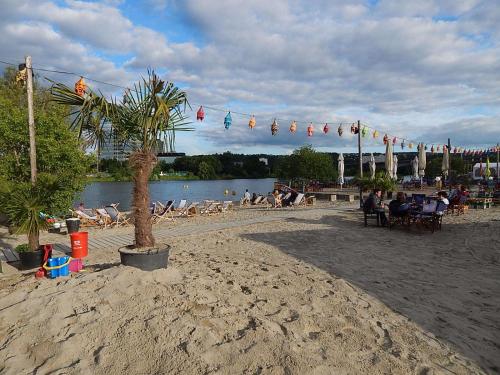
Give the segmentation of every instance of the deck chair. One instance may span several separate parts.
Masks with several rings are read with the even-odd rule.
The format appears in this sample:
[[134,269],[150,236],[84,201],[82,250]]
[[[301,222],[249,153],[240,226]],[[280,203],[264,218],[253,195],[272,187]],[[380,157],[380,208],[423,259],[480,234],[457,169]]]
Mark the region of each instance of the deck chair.
[[219,209],[220,203],[215,201],[206,201],[204,207],[200,209],[200,213],[209,215],[214,214],[219,212]]
[[223,201],[223,203],[221,209],[221,210],[223,213],[233,209],[233,202],[231,201]]
[[291,206],[294,207],[302,205],[305,205],[305,195],[303,193],[299,193],[294,201],[292,202]]
[[178,216],[183,216],[187,217],[191,216],[196,215],[197,211],[197,207],[199,204],[199,202],[193,202],[178,211]]
[[264,197],[259,195],[252,204],[255,205],[256,205],[260,204],[262,200]]
[[87,210],[76,210],[72,211],[74,215],[75,216],[79,218],[82,226],[100,226],[101,224],[97,215],[90,210],[86,209]]
[[172,201],[164,207],[162,204],[163,208],[160,212],[152,214],[152,220],[154,224],[156,224],[164,220],[168,220],[172,221],[174,220],[173,213],[173,209],[175,201]]
[[130,224],[130,219],[126,218],[126,215],[118,210],[116,205],[109,205],[111,206],[107,206],[104,208],[105,210],[111,218],[112,220],[112,224],[118,226],[126,225]]
[[103,224],[103,228],[111,227],[115,224],[114,223],[111,217],[106,211],[104,208],[99,208],[95,210],[97,211],[96,212],[99,217],[100,220]]
[[183,199],[179,202],[179,204],[176,208],[175,206],[175,211],[181,211],[185,209],[183,208],[185,208],[187,204],[187,200]]

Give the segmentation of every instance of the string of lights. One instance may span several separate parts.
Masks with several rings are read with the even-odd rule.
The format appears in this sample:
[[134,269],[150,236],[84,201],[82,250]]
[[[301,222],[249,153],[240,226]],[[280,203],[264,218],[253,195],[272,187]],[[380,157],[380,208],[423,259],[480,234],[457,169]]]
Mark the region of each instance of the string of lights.
[[[395,147],[398,142],[402,150],[406,147],[412,150],[414,145],[418,149],[422,144],[427,151],[427,145],[431,145],[431,153],[443,151],[448,145],[432,142],[425,142],[418,140],[414,140],[396,135],[390,134],[384,131],[380,131],[373,127],[363,122],[359,122],[359,127],[357,121],[338,121],[334,122],[314,121],[296,120],[250,114],[198,103],[190,103],[196,106],[200,106],[197,113],[197,119],[203,121],[204,117],[204,108],[213,111],[227,113],[224,122],[227,130],[232,122],[231,114],[250,118],[249,126],[252,128],[256,125],[256,118],[268,120],[272,117],[274,120],[271,128],[273,135],[277,133],[278,125],[277,121],[282,122],[291,123],[290,131],[295,133],[297,124],[309,124],[307,130],[308,136],[312,136],[314,131],[313,123],[320,124],[325,124],[322,131],[326,134],[329,130],[329,126],[338,126],[337,132],[341,138],[344,132],[343,126],[350,127],[350,132],[354,134],[361,131],[363,139],[369,136],[376,140],[382,132],[384,134],[383,138],[384,145],[391,141]],[[131,91],[136,89],[125,86],[100,80],[84,75],[80,73],[38,66],[32,66],[34,71],[74,76],[91,82]],[[484,148],[474,148],[463,146],[455,146],[453,149],[454,153],[476,154],[485,152]],[[17,67],[19,64],[7,61],[9,59],[1,59],[0,63],[11,66]],[[498,145],[491,147],[487,149],[491,151],[497,151]],[[200,109],[203,112],[200,118]],[[433,147],[436,143],[436,148]]]

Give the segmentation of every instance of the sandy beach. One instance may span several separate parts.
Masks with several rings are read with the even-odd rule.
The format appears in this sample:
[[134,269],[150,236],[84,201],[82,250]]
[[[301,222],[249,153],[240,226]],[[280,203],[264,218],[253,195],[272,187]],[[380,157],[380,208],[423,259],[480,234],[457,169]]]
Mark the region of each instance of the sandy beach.
[[[500,209],[470,210],[463,216],[445,216],[442,230],[433,234],[426,231],[363,227],[360,213],[351,205],[321,203],[314,207],[291,210],[240,209],[223,215],[176,220],[155,226],[155,230],[172,231],[167,241],[172,246],[169,268],[146,272],[120,265],[117,249],[112,247],[92,252],[86,260],[86,271],[67,278],[36,280],[32,273],[20,272],[6,264],[0,279],[0,373],[5,374],[325,374],[498,374],[500,368]],[[132,227],[94,231],[90,234],[95,238],[133,233]],[[67,242],[65,236],[44,234],[42,241]],[[11,245],[21,240],[2,232],[1,243]]]

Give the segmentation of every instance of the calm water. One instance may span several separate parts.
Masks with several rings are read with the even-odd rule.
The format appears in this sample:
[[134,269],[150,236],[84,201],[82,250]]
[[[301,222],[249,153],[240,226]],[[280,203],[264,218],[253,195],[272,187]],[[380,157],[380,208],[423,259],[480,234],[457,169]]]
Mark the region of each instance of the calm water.
[[[193,181],[155,181],[149,183],[151,200],[165,202],[169,200],[176,200],[177,204],[182,199],[186,199],[189,201],[200,201],[205,199],[222,200],[239,200],[243,195],[246,188],[251,193],[255,192],[264,194],[272,190],[275,179],[244,179],[203,181],[199,180]],[[119,202],[121,210],[130,210],[131,204],[132,182],[96,182],[87,185],[85,189],[75,203],[84,202],[85,206],[91,208],[102,207],[108,204]],[[230,191],[228,195],[223,195],[226,189]],[[235,196],[230,193],[233,191],[237,192]]]

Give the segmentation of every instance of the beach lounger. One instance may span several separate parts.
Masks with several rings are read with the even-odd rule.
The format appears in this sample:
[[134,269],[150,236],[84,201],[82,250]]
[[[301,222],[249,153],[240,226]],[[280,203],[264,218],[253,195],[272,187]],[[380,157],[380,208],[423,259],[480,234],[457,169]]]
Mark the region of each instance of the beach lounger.
[[200,209],[200,213],[203,214],[211,215],[220,212],[219,207],[220,207],[220,203],[215,201],[206,201],[204,206]]
[[104,208],[99,208],[95,210],[97,211],[96,212],[99,217],[99,218],[102,223],[104,228],[111,227],[115,224],[114,223],[111,217],[106,211]]
[[199,202],[193,202],[191,203],[183,209],[180,209],[178,212],[178,216],[183,216],[187,217],[192,216],[197,214],[198,210],[197,209],[198,204],[199,206]]
[[118,210],[116,205],[111,205],[104,208],[105,210],[111,218],[112,220],[112,224],[117,226],[121,226],[130,224],[130,219],[126,217],[126,215]]
[[303,193],[299,193],[294,201],[292,202],[291,207],[297,207],[295,206],[305,205],[305,195]]
[[252,204],[255,205],[256,205],[260,204],[262,200],[264,197],[259,195]]
[[187,204],[187,200],[183,199],[179,202],[179,204],[175,209],[175,211],[180,211],[184,210]]
[[72,215],[78,217],[82,226],[100,226],[101,224],[99,220],[99,217],[89,210],[75,210],[71,212],[74,214]]
[[156,224],[164,220],[169,220],[173,221],[174,219],[173,214],[174,210],[173,209],[175,201],[171,201],[168,205],[164,206],[160,204],[163,207],[161,211],[152,215],[152,220],[154,224]]

